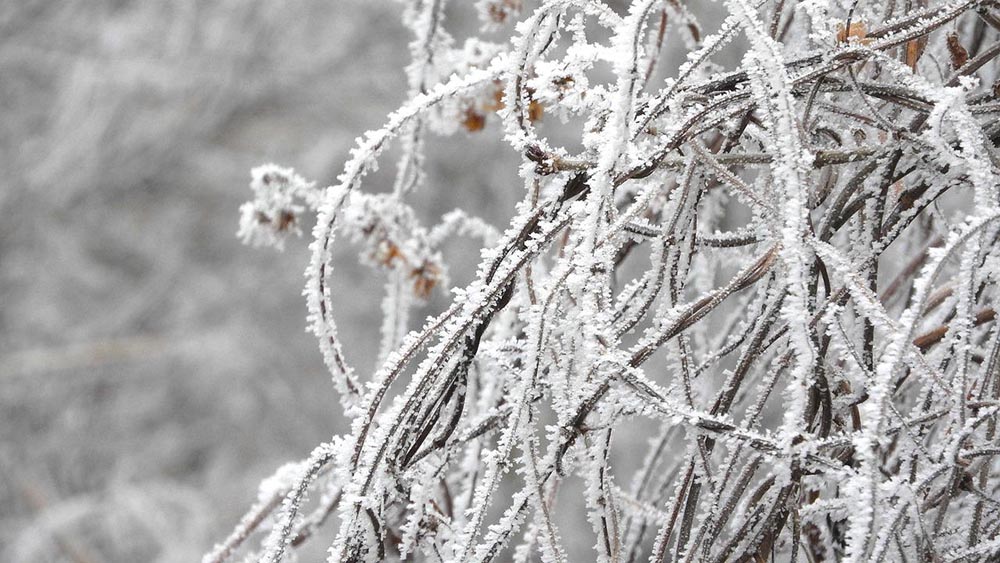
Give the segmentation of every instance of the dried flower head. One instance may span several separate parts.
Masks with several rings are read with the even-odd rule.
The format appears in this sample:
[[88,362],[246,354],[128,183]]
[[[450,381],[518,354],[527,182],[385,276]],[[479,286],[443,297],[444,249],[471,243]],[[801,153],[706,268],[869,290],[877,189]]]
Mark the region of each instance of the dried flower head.
[[237,236],[246,244],[257,246],[270,246],[283,250],[285,240],[289,234],[302,235],[298,217],[305,209],[301,202],[315,198],[314,189],[315,183],[307,182],[290,168],[283,168],[273,164],[268,164],[252,169],[250,187],[254,194],[254,199],[243,204],[240,208],[241,214]]

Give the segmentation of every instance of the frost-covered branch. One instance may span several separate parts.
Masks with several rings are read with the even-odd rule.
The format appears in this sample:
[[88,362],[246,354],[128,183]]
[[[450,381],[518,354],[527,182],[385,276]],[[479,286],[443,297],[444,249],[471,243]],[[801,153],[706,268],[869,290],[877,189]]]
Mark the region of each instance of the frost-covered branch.
[[[359,142],[336,185],[319,191],[289,169],[254,169],[254,200],[244,206],[240,235],[249,242],[280,244],[307,210],[317,214],[306,292],[311,326],[354,424],[273,486],[205,562],[225,561],[259,528],[269,527],[258,561],[277,562],[306,540],[327,539],[330,562],[407,558],[432,561],[574,560],[579,536],[587,535],[597,561],[995,560],[1000,548],[1000,329],[995,322],[1000,269],[999,28],[995,4],[970,0],[904,4],[728,0],[728,15],[714,31],[698,17],[698,6],[678,0],[635,0],[622,14],[599,0],[480,0],[484,34],[459,46],[445,30],[445,0],[415,0],[403,12],[413,35],[408,102]],[[431,225],[410,205],[428,190],[424,146],[459,130],[502,138],[519,158],[523,197],[506,226],[489,226],[475,209],[453,211]],[[332,297],[338,289],[331,250],[338,231],[361,245],[365,261],[387,277],[380,365],[369,377],[352,368],[337,339]],[[449,285],[446,241],[464,235],[482,243],[480,263],[469,285],[451,288],[451,303],[416,327],[410,318],[415,306]],[[378,158],[397,137],[403,149],[391,190],[378,189]],[[689,53],[678,69],[668,69],[664,50],[680,41]],[[310,491],[318,491],[310,517],[302,519]],[[745,38],[746,51],[734,57],[726,51]]]

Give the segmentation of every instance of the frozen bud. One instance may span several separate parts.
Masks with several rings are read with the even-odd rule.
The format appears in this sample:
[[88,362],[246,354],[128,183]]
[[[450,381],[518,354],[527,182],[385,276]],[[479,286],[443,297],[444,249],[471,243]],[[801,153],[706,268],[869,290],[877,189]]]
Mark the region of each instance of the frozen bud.
[[267,164],[253,169],[250,187],[254,193],[254,199],[243,204],[240,208],[241,214],[238,235],[243,242],[255,246],[271,246],[281,250],[289,233],[301,236],[300,217],[305,208],[299,202],[309,197],[309,191],[313,189],[315,184],[307,182],[290,168],[283,168],[273,164]]

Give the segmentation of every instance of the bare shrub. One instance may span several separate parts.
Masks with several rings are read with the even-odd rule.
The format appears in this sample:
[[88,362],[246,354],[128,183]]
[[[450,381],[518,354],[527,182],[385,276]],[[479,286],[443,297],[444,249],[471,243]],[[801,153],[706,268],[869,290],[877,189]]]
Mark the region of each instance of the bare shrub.
[[[1000,229],[996,56],[1000,51],[1000,23],[994,2],[866,3],[725,1],[728,14],[714,30],[701,27],[696,6],[673,0],[635,0],[623,15],[597,0],[481,0],[484,34],[459,46],[445,30],[443,1],[410,1],[404,16],[413,33],[409,99],[381,128],[362,137],[337,184],[320,191],[289,170],[271,166],[255,171],[255,192],[269,194],[246,208],[240,233],[247,240],[280,243],[306,209],[318,214],[306,289],[310,321],[353,427],[264,482],[257,505],[205,561],[227,560],[259,529],[265,530],[253,560],[274,562],[329,528],[330,562],[414,558],[434,561],[577,560],[581,536],[597,561],[995,560],[1000,550],[1000,436],[1000,334],[994,321]],[[499,134],[522,158],[523,197],[507,227],[497,231],[467,212],[454,212],[427,228],[407,202],[422,197],[425,143],[462,129],[480,135]],[[365,377],[353,370],[338,341],[332,295],[357,289],[336,287],[330,250],[339,231],[361,242],[365,259],[388,277],[380,369]],[[456,234],[480,237],[484,249],[474,282],[453,292],[450,304],[410,332],[412,306],[447,285],[441,243]],[[403,147],[391,192],[362,191],[361,185],[391,141]],[[661,68],[666,52],[685,48],[688,57],[677,69]]]

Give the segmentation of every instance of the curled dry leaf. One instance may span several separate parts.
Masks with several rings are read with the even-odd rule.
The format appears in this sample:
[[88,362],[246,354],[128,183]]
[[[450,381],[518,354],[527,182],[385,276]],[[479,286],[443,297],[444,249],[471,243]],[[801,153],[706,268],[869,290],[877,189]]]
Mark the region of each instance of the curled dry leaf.
[[968,51],[962,46],[957,33],[952,32],[948,34],[946,40],[952,68],[956,70],[965,65],[969,57]]

